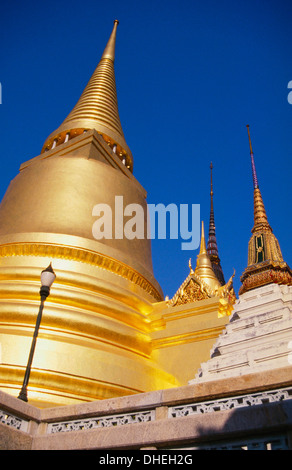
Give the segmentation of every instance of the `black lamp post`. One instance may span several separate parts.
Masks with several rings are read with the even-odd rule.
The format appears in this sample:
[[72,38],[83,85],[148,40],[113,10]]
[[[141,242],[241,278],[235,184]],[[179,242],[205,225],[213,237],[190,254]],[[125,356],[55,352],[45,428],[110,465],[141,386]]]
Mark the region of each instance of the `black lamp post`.
[[22,388],[19,394],[18,398],[24,401],[28,402],[27,395],[27,388],[29,380],[34,353],[39,329],[42,317],[43,307],[44,309],[44,303],[46,299],[50,293],[50,288],[54,281],[56,276],[50,264],[46,269],[42,271],[41,276],[41,284],[40,293],[41,301],[37,318],[33,337],[29,356],[24,377]]

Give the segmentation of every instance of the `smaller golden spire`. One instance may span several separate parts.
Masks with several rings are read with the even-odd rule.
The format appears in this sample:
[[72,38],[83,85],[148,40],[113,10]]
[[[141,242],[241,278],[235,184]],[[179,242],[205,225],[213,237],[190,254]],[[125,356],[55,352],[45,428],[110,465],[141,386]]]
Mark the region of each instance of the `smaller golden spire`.
[[292,285],[292,273],[288,265],[284,262],[278,241],[273,233],[272,229],[268,222],[267,216],[259,186],[256,172],[254,158],[249,129],[249,125],[247,125],[251,160],[254,191],[254,225],[251,231],[252,235],[248,247],[248,265],[241,277],[242,286],[239,291],[240,294],[260,286],[272,283],[285,284]]
[[213,270],[211,261],[207,252],[206,245],[204,229],[204,224],[202,220],[201,238],[200,247],[200,251],[197,257],[197,261],[196,266],[194,273],[198,276],[214,291],[220,287],[221,287],[221,284],[217,278]]

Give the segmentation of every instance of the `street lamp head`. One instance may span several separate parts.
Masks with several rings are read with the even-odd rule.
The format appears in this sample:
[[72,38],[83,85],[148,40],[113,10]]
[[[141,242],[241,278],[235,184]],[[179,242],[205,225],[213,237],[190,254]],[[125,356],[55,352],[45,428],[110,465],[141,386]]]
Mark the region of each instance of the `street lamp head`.
[[55,280],[56,276],[52,268],[51,263],[46,269],[42,271],[41,276],[41,285],[40,294],[46,298],[49,294],[50,292],[50,288]]
[[56,276],[52,268],[51,263],[46,269],[42,271],[41,276],[41,283],[42,287],[46,287],[50,288],[54,281],[56,277]]

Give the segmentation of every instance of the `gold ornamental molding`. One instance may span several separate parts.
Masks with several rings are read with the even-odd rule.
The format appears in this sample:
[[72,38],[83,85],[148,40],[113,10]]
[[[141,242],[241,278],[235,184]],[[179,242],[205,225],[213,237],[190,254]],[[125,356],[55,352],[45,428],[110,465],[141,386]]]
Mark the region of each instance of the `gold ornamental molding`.
[[153,349],[158,349],[175,346],[182,344],[184,344],[202,341],[213,339],[217,339],[224,329],[226,325],[220,325],[222,326],[187,333],[156,339],[153,340]]
[[124,278],[137,285],[149,294],[154,297],[157,302],[163,300],[160,294],[147,279],[135,270],[127,265],[121,262],[102,254],[85,249],[55,244],[37,243],[15,243],[13,244],[0,245],[0,257],[25,256],[33,256],[57,258],[86,263],[104,269]]

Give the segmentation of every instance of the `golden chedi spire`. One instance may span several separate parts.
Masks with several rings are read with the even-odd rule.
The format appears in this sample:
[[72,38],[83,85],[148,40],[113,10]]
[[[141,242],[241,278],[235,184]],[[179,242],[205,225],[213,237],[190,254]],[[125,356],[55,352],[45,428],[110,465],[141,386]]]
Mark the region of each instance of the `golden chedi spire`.
[[42,152],[46,151],[71,139],[90,129],[95,129],[104,139],[107,143],[130,170],[132,171],[133,167],[133,158],[130,150],[126,143],[123,132],[119,116],[114,67],[116,35],[119,21],[115,20],[112,32],[102,55],[99,63],[89,81],[76,105],[61,125],[47,138],[43,147]]
[[[145,219],[141,220],[146,232],[147,214],[146,192],[112,148],[105,141],[105,135],[110,136],[125,150],[116,107],[113,69],[114,47],[117,22],[96,72],[72,113],[53,135],[54,147],[22,164],[19,172],[10,183],[0,205],[0,342],[1,346],[0,389],[18,396],[25,372],[39,301],[40,272],[51,262],[57,277],[44,310],[29,382],[28,401],[41,407],[71,404],[144,392],[177,386],[177,379],[158,364],[152,353],[149,317],[153,309],[153,303],[159,303],[163,297],[162,291],[153,273],[150,238],[145,237],[126,236],[124,210],[132,204],[140,207]],[[58,139],[66,136],[68,140],[59,143]],[[79,128],[82,132],[74,137]]]
[[260,286],[272,283],[292,285],[292,273],[288,265],[284,262],[280,247],[271,227],[268,222],[267,216],[259,186],[256,171],[250,134],[249,125],[247,125],[251,160],[254,194],[254,224],[252,230],[252,236],[249,242],[248,249],[248,265],[241,277],[242,286],[239,291],[240,294]]

